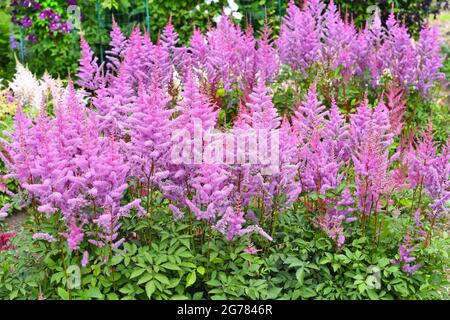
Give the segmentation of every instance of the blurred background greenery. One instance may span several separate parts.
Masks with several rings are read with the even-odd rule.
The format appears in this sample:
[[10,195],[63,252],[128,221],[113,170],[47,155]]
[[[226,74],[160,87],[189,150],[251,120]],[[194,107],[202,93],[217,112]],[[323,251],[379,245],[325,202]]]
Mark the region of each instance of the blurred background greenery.
[[[243,28],[250,22],[257,33],[266,19],[277,35],[281,17],[285,12],[288,0],[192,0],[188,1],[172,0],[31,0],[5,0],[0,5],[0,79],[10,79],[14,70],[14,56],[27,65],[35,74],[40,75],[47,71],[54,77],[66,78],[68,74],[74,74],[79,56],[79,31],[65,32],[53,32],[45,21],[38,16],[42,11],[51,9],[64,21],[72,21],[77,11],[68,9],[70,5],[75,5],[79,8],[82,30],[92,47],[100,57],[108,44],[113,16],[125,33],[129,34],[135,24],[150,29],[151,38],[155,41],[170,17],[180,37],[180,42],[184,44],[188,42],[194,26],[204,31],[225,8],[232,8],[234,3],[239,8],[231,14],[236,23],[240,23]],[[357,27],[363,27],[367,17],[373,14],[374,6],[378,7],[384,19],[388,14],[394,4],[395,11],[408,26],[413,36],[416,36],[421,27],[429,17],[435,16],[442,10],[448,9],[448,1],[431,0],[427,1],[379,0],[335,0],[342,10],[353,18]],[[32,20],[31,27],[24,27],[23,19],[28,17]],[[32,5],[37,2],[40,8],[36,10]]]

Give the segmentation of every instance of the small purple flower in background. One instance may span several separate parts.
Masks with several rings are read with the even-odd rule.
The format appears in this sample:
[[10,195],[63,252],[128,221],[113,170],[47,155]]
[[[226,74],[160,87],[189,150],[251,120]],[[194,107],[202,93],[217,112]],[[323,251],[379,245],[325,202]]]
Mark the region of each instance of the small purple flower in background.
[[22,4],[23,7],[29,7],[31,5],[31,1],[29,0],[24,0]]
[[41,9],[41,5],[37,2],[36,1],[32,1],[32,5],[34,10],[36,11]]
[[19,48],[20,45],[19,42],[18,42],[13,34],[11,34],[10,37],[10,46],[12,50]]
[[68,6],[73,5],[77,5],[77,0],[67,0],[67,5],[70,5]]
[[52,15],[52,21],[56,23],[61,21],[61,16],[59,14],[55,13]]
[[20,24],[25,28],[30,28],[32,25],[32,21],[30,17],[24,17],[20,20]]
[[43,20],[47,19],[51,17],[53,17],[54,13],[52,9],[46,9],[44,10],[39,14],[39,18]]
[[48,27],[49,25],[50,33],[51,33],[58,30],[59,29],[59,25],[58,23],[50,22],[49,21]]
[[48,242],[51,243],[56,241],[54,237],[47,233],[35,233],[32,237],[32,239],[37,240],[43,240]]
[[29,34],[27,38],[30,43],[34,44],[38,42],[38,39],[36,34]]
[[72,30],[71,29],[68,23],[67,22],[63,22],[61,23],[59,28],[60,32],[64,33],[68,33]]

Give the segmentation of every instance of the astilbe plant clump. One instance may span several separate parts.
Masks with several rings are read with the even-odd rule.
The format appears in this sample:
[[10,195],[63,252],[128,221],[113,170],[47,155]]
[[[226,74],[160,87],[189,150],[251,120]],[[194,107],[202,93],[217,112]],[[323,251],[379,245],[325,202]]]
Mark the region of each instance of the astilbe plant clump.
[[[95,260],[94,250],[99,249],[105,259],[120,260],[112,253],[136,243],[158,248],[153,235],[164,232],[155,220],[167,215],[180,230],[191,242],[184,245],[195,251],[199,243],[209,249],[213,239],[223,239],[230,248],[243,242],[249,255],[265,254],[285,236],[277,225],[287,212],[307,216],[316,232],[329,238],[335,253],[346,249],[358,235],[369,235],[377,247],[389,231],[383,230],[393,216],[392,207],[410,224],[401,243],[389,254],[393,264],[399,264],[409,276],[422,267],[420,256],[412,256],[416,248],[429,247],[438,222],[449,214],[449,144],[436,145],[431,124],[424,133],[405,132],[406,100],[414,86],[426,97],[440,78],[436,31],[425,27],[418,44],[409,36],[407,30],[392,13],[384,31],[378,16],[363,30],[356,30],[350,17],[343,18],[332,0],[327,8],[322,1],[316,0],[299,9],[291,0],[277,40],[273,41],[267,24],[258,40],[250,26],[244,31],[224,15],[216,27],[212,27],[204,34],[195,29],[189,46],[178,45],[178,36],[170,21],[155,44],[137,26],[127,39],[114,22],[107,64],[99,64],[85,40],[81,40],[82,56],[76,82],[82,88],[76,89],[72,81],[54,101],[51,111],[44,103],[35,118],[24,112],[20,103],[14,122],[14,127],[2,144],[9,157],[3,157],[9,170],[8,177],[17,179],[35,219],[34,240],[53,245],[65,241],[70,252],[80,259],[83,267]],[[345,86],[359,79],[368,93],[359,99],[356,110],[346,107],[340,93],[328,91],[314,71],[338,70]],[[294,81],[286,81],[283,85],[295,87],[294,104],[280,111],[272,84],[282,78],[285,65],[300,72],[307,88],[299,89]],[[387,69],[393,80],[385,88],[379,80]],[[249,149],[256,143],[255,154],[244,154],[235,142]],[[38,229],[45,222],[54,224],[54,233]],[[150,297],[156,288],[149,284],[145,289]],[[405,205],[399,198],[413,196]],[[143,221],[140,227],[130,231],[129,227]]]

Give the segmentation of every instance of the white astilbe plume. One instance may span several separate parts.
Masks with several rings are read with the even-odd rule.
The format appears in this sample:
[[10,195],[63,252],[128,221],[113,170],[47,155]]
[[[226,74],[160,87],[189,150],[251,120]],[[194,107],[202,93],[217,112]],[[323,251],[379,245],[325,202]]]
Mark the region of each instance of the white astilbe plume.
[[13,92],[16,99],[23,105],[38,110],[41,106],[43,102],[43,92],[40,81],[25,67],[21,63],[17,61],[16,68],[16,72],[13,81],[9,83],[9,87]]
[[66,90],[62,82],[59,78],[57,79],[52,78],[46,71],[40,81],[40,86],[43,93],[44,99],[47,101],[52,100],[56,103],[60,101],[64,98]]

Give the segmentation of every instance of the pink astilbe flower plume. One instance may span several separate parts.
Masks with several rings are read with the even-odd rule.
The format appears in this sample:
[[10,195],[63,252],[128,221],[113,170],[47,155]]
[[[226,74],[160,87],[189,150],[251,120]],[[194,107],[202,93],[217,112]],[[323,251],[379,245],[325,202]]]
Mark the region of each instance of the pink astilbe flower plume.
[[276,43],[279,53],[281,62],[288,65],[292,68],[297,70],[304,71],[319,59],[319,54],[321,47],[320,32],[317,28],[317,22],[310,12],[303,12],[293,3],[295,2],[291,0],[288,5],[287,11],[287,15],[284,16],[280,30],[280,36]]
[[327,153],[334,155],[338,161],[349,161],[351,152],[350,147],[350,136],[349,125],[346,123],[345,118],[341,113],[335,100],[333,98],[331,108],[328,112],[328,119],[325,120],[325,126],[323,130],[323,137],[326,142]]
[[411,188],[414,188],[423,186],[424,191],[432,198],[431,211],[431,218],[434,220],[443,216],[449,212],[450,190],[449,192],[450,178],[450,157],[448,140],[441,153],[437,152],[438,147],[437,143],[433,141],[434,135],[431,120],[427,128],[417,140],[410,152],[408,158],[406,159],[408,167],[408,178]]
[[387,170],[390,162],[388,148],[393,141],[389,123],[388,112],[381,102],[374,110],[369,110],[365,102],[358,107],[356,114],[351,117],[352,154],[352,158],[355,170],[356,195],[358,199],[358,207],[363,215],[370,215],[373,210],[377,211],[380,205],[379,201],[382,194],[384,194],[388,185],[388,180]]
[[91,91],[94,91],[102,86],[104,81],[103,72],[102,73],[103,66],[98,66],[98,58],[94,56],[94,54],[86,40],[82,35],[80,39],[81,53],[82,57],[80,58],[77,76],[78,78],[77,84]]
[[298,134],[301,140],[300,141],[306,143],[313,136],[314,132],[321,131],[323,128],[325,120],[324,117],[327,114],[326,107],[319,101],[316,89],[316,83],[314,83],[309,89],[305,99],[294,113],[293,121],[294,129]]
[[158,185],[161,180],[169,174],[165,167],[168,160],[168,153],[171,147],[172,120],[169,120],[174,110],[168,109],[169,98],[165,92],[160,88],[158,83],[152,84],[148,93],[141,82],[140,82],[138,97],[135,106],[131,115],[128,119],[130,130],[129,132],[130,140],[128,148],[128,161],[131,168],[131,175],[135,177],[149,187]]
[[400,85],[407,87],[410,85],[416,85],[416,79],[415,75],[417,71],[417,67],[418,63],[414,48],[414,44],[404,25],[399,25],[393,12],[392,11],[386,23],[387,27],[387,31],[385,36],[383,45],[380,51],[380,57],[384,62],[384,69],[389,70]]
[[353,208],[354,202],[350,191],[347,187],[342,194],[341,199],[334,204],[327,208],[325,214],[314,219],[314,223],[325,232],[327,233],[329,237],[335,241],[337,250],[341,249],[345,241],[345,233],[344,226],[346,222],[352,222],[357,218],[349,216],[356,210]]
[[257,41],[258,47],[256,54],[256,68],[260,73],[264,79],[267,79],[267,81],[273,81],[279,69],[279,64],[276,51],[272,45],[271,40],[272,31],[266,21],[262,32],[261,33],[261,39]]
[[406,109],[406,101],[404,98],[404,89],[400,87],[395,85],[395,83],[390,83],[392,84],[388,87],[388,91],[385,94],[386,106],[389,111],[389,119],[391,127],[392,133],[395,135],[400,135],[404,124],[403,117],[405,113]]
[[106,65],[107,69],[111,72],[116,72],[119,70],[121,62],[123,61],[128,44],[128,41],[121,31],[113,16],[112,21],[112,30],[110,33],[111,40],[110,45],[111,48],[109,50],[105,51],[107,60],[110,61]]
[[419,91],[424,95],[428,95],[432,87],[434,82],[441,80],[445,80],[445,75],[440,70],[443,65],[441,55],[440,56],[441,41],[439,35],[439,29],[436,27],[429,27],[427,24],[420,32],[420,37],[416,47],[418,59],[417,86]]

